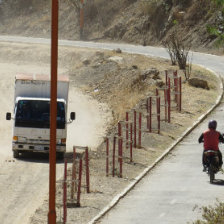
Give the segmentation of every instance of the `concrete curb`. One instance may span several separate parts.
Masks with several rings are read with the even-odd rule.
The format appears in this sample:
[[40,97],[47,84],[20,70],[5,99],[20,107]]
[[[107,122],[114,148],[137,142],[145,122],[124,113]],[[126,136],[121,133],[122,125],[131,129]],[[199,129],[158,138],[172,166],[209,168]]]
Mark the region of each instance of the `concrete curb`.
[[121,193],[114,197],[112,201],[96,216],[87,224],[93,224],[96,222],[103,216],[113,208],[126,194],[132,190],[141,179],[145,176],[162,160],[174,149],[176,145],[180,143],[186,136],[204,120],[216,107],[220,105],[223,95],[223,84],[221,76],[216,73],[213,71],[201,65],[200,66],[216,75],[220,80],[220,94],[217,99],[215,103],[207,112],[202,115],[194,122],[192,126],[187,129],[168,149],[158,158],[156,160],[152,165],[148,167],[141,173],[136,177],[134,181],[125,188]]

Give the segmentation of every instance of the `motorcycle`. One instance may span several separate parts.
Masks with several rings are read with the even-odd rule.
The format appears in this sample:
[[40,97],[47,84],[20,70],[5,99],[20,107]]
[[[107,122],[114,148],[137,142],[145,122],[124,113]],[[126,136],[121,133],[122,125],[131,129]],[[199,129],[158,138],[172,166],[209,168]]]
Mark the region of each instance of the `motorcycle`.
[[208,150],[204,152],[205,165],[206,165],[205,167],[208,174],[210,178],[210,183],[214,183],[213,182],[215,178],[215,174],[220,170],[219,163],[219,159],[218,152],[213,150]]

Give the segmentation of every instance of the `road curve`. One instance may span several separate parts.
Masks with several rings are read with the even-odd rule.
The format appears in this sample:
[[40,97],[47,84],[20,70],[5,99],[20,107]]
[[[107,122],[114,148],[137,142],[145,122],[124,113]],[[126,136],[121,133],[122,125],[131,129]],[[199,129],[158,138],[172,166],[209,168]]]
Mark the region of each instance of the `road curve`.
[[[202,146],[198,146],[197,138],[206,127],[209,119],[214,118],[219,121],[218,130],[224,131],[224,120],[223,116],[224,104],[223,102],[208,118],[179,144],[169,156],[165,159],[148,175],[123,199],[118,203],[116,207],[98,222],[107,224],[114,223],[127,224],[125,223],[142,224],[147,223],[154,224],[186,224],[186,222],[191,221],[200,216],[199,209],[194,210],[195,207],[215,203],[216,198],[224,199],[223,189],[224,183],[222,174],[217,175],[217,184],[209,184],[208,176],[202,172],[201,159]],[[125,52],[134,53],[158,57],[168,58],[167,52],[162,48],[137,46],[125,44],[113,44],[75,41],[59,41],[60,45],[106,49],[110,50],[118,48]],[[218,74],[224,77],[224,57],[193,52],[193,63],[201,65],[212,70]],[[38,38],[30,38],[16,37],[0,36],[0,41],[24,42],[50,44],[49,40]]]

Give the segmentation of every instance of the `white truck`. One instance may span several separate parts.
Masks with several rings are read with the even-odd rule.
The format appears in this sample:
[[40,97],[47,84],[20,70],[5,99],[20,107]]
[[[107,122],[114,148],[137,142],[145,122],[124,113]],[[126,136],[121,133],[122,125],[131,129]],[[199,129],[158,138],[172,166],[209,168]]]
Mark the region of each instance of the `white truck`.
[[[34,75],[18,74],[15,79],[14,111],[13,117],[9,111],[6,115],[7,120],[14,119],[13,132],[13,139],[12,143],[13,157],[18,159],[20,153],[31,152],[42,152],[49,153],[50,139],[50,77],[46,75]],[[56,152],[58,157],[62,158],[66,149],[67,124],[72,122],[75,118],[75,113],[71,112],[69,119],[67,121],[67,109],[68,99],[69,81],[68,76],[58,76],[57,95],[57,111]]]

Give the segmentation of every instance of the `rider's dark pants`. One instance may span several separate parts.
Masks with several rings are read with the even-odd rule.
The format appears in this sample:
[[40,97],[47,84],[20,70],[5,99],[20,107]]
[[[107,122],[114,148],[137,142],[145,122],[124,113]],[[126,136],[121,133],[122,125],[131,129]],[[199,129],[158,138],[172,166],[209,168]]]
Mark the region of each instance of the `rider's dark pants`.
[[[219,161],[219,165],[222,166],[223,162],[222,157],[222,152],[221,154],[220,150],[216,151],[218,152]],[[206,151],[205,149],[202,155],[202,163],[204,167],[206,164],[205,156],[204,152]]]

